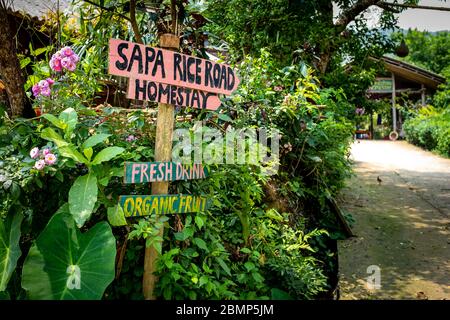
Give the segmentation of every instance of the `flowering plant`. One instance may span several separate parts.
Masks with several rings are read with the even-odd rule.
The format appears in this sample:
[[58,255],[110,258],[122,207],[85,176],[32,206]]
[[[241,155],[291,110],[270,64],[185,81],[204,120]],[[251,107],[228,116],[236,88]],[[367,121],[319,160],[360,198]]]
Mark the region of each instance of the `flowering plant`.
[[359,107],[355,109],[356,116],[357,115],[361,116],[365,113],[365,109],[363,108],[359,108]]
[[41,95],[44,96],[49,97],[51,93],[51,88],[53,85],[55,81],[53,79],[49,78],[47,78],[47,79],[39,81],[37,84],[33,85],[32,90],[34,96],[37,97]]
[[35,164],[34,164],[33,168],[39,171],[43,171],[46,166],[52,166],[57,163],[57,159],[56,155],[52,152],[51,148],[47,147],[41,150],[37,147],[35,147],[31,149],[29,154],[32,159],[36,160]]
[[64,69],[69,71],[72,72],[74,71],[79,60],[78,56],[70,47],[66,46],[54,54],[53,55],[50,61],[50,68],[54,71],[58,72],[62,72],[63,70]]
[[[71,72],[75,71],[79,58],[77,54],[70,47],[66,46],[53,54],[49,63],[51,69],[56,72],[62,72],[64,69]],[[51,94],[51,88],[55,82],[52,78],[48,78],[44,80],[41,80],[37,83],[32,86],[32,92],[35,98],[36,97],[44,96],[49,98]]]

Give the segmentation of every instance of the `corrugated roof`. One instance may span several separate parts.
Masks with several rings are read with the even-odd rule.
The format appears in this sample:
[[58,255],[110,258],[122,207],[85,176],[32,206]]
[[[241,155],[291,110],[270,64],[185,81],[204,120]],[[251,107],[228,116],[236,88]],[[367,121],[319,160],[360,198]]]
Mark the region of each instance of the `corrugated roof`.
[[435,89],[441,84],[445,82],[446,79],[442,76],[425,69],[416,66],[387,56],[383,56],[380,60],[384,63],[386,69],[391,72],[413,82],[422,83],[428,87]]
[[71,0],[12,0],[7,1],[8,9],[14,13],[18,13],[22,15],[28,15],[33,18],[37,18],[41,20],[50,12],[56,12],[59,4],[59,11],[63,11],[69,7],[71,3]]

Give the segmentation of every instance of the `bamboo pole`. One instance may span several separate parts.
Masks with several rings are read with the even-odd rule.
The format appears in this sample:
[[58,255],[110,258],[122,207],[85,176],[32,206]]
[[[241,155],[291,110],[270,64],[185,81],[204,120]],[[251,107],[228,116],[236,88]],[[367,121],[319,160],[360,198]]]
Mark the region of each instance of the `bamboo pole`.
[[393,131],[395,132],[397,131],[397,127],[396,110],[396,89],[395,76],[393,72],[392,75],[392,115],[393,127]]
[[[172,145],[172,137],[175,119],[174,114],[175,114],[174,110],[175,106],[168,104],[159,103],[158,107],[155,149],[155,161],[162,162],[171,161]],[[143,295],[146,300],[155,300],[154,289],[158,278],[153,274],[156,269],[156,261],[159,255],[155,248],[152,246],[145,249],[144,271],[143,278]],[[160,37],[160,45],[162,48],[171,49],[175,51],[179,49],[179,37],[173,34],[165,34]],[[153,182],[151,188],[151,192],[153,195],[164,194],[168,194],[169,182],[166,181],[162,182]],[[164,231],[163,227],[159,230],[159,234],[162,238]]]

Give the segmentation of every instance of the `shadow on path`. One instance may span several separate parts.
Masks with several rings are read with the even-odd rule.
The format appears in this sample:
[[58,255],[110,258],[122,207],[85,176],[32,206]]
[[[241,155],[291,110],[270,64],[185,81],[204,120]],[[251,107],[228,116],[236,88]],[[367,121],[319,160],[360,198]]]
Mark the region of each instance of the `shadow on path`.
[[[352,227],[357,237],[338,242],[339,264],[339,282],[341,299],[450,299],[450,161],[421,150],[404,142],[376,141],[362,141],[353,145],[352,150],[356,176],[349,180],[347,188],[343,191],[340,201],[343,210],[350,214],[355,221]],[[369,288],[367,284],[367,277],[374,273],[367,268],[374,265],[380,268],[380,289]],[[377,181],[378,175],[382,182]]]

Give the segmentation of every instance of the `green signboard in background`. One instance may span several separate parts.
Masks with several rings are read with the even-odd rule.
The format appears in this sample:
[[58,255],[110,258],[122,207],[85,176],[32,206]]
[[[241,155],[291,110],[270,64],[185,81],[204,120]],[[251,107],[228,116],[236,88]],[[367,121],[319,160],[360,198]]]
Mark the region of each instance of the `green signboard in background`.
[[377,78],[375,82],[368,90],[368,92],[377,93],[388,93],[392,92],[393,85],[392,84],[392,79],[390,78]]

